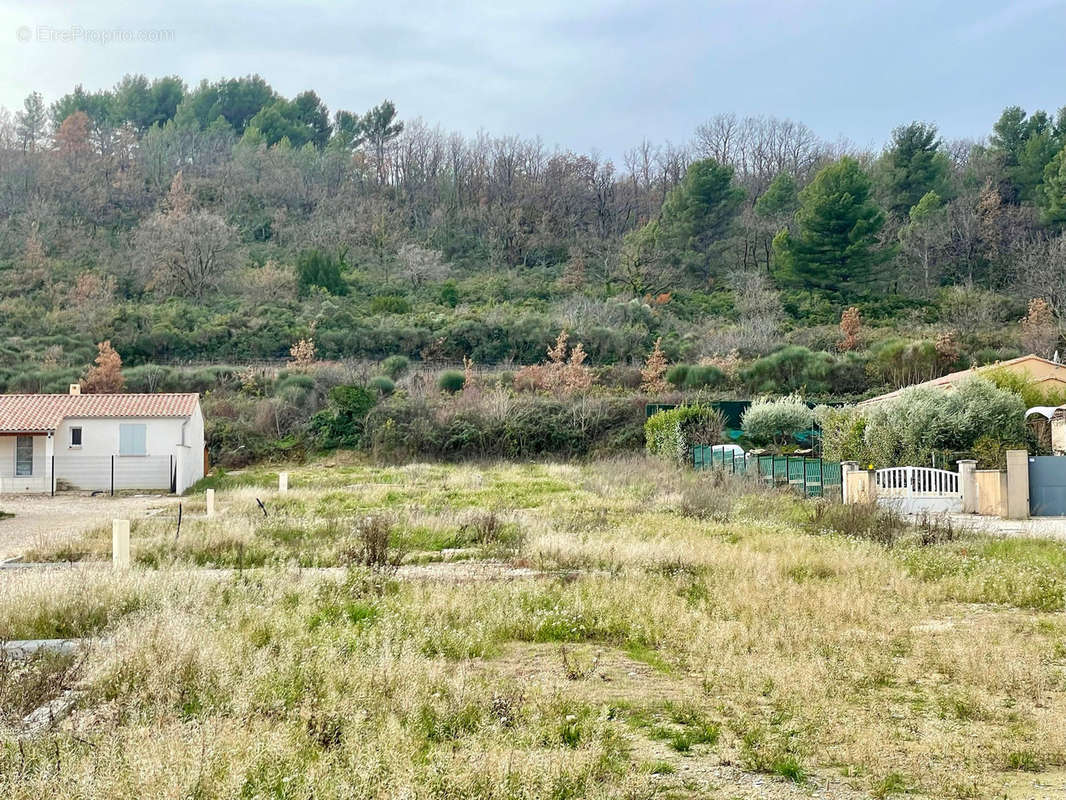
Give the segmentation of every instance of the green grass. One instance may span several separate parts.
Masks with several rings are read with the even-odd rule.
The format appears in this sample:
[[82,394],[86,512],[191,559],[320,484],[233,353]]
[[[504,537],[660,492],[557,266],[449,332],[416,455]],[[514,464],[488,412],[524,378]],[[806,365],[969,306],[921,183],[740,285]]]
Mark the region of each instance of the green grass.
[[[78,679],[85,691],[70,730],[19,749],[0,733],[0,790],[17,799],[95,795],[122,798],[186,793],[195,796],[615,797],[705,796],[715,790],[696,778],[729,764],[753,779],[820,785],[823,777],[843,775],[855,789],[879,797],[993,796],[1009,772],[1051,770],[1066,762],[1066,628],[1055,595],[1066,550],[1054,542],[1007,542],[974,535],[922,547],[905,534],[889,547],[854,536],[807,532],[793,498],[751,487],[735,488],[726,519],[682,513],[677,500],[690,477],[639,460],[581,465],[423,465],[376,468],[361,463],[292,469],[294,490],[280,496],[268,486],[273,470],[251,470],[232,488],[218,488],[218,517],[205,520],[201,498],[188,497],[182,534],[175,541],[173,519],[139,519],[132,530],[136,568],[127,574],[92,567],[5,575],[0,585],[0,638],[100,637]],[[416,571],[374,570],[359,564],[361,525],[369,514],[386,522],[392,552],[422,566]],[[107,560],[111,536],[103,526],[37,555]],[[579,668],[572,678],[559,658],[563,645]],[[54,683],[30,681],[38,697],[57,691]],[[460,573],[444,560],[485,560]],[[527,578],[510,567],[542,569]],[[123,756],[136,744],[136,766]],[[241,567],[221,574],[208,566]]]

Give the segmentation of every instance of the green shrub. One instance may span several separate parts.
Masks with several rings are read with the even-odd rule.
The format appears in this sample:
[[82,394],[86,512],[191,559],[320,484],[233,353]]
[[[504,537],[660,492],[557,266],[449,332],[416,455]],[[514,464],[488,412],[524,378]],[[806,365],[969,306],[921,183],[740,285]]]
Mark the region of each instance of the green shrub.
[[870,373],[884,383],[893,386],[904,386],[937,377],[939,357],[934,343],[926,340],[910,341],[905,339],[891,338],[876,342],[870,349]]
[[406,314],[411,312],[411,305],[407,298],[400,295],[391,294],[389,295],[378,295],[371,300],[370,309],[372,313],[381,314]]
[[373,392],[361,386],[349,385],[334,386],[330,391],[327,407],[312,417],[310,428],[312,437],[318,446],[325,449],[358,447],[362,443],[366,416],[378,400]]
[[922,387],[909,388],[893,399],[879,403],[866,412],[867,421],[864,437],[871,462],[879,466],[930,464],[934,454],[953,453],[971,453],[979,440],[986,439],[980,449],[986,454],[996,449],[995,442],[1010,445],[1025,442],[1024,402],[1016,393],[998,387],[985,378],[975,377],[962,383],[953,391]]
[[1022,400],[1027,409],[1037,406],[1058,406],[1066,403],[1066,389],[1059,386],[1049,386],[1050,382],[1035,382],[1029,375],[1020,375],[1001,368],[982,371],[981,377],[986,378],[999,388],[1008,390],[1018,395]]
[[680,388],[684,386],[690,367],[685,364],[675,364],[666,372],[666,380],[677,388]]
[[385,359],[382,363],[382,373],[394,381],[401,377],[408,371],[410,361],[406,356],[400,355],[394,355]]
[[313,377],[309,375],[300,373],[291,373],[279,377],[275,384],[273,394],[278,395],[293,390],[310,391],[315,388],[315,382]]
[[834,394],[857,394],[866,390],[867,384],[864,360],[852,352],[841,357],[827,352],[814,352],[802,346],[787,346],[776,352],[759,359],[741,371],[740,380],[750,391],[758,393],[789,393],[802,392],[815,395]]
[[379,459],[394,461],[421,458],[461,459],[480,458],[525,459],[540,456],[577,457],[598,453],[632,450],[639,447],[643,420],[643,397],[635,400],[613,397],[586,398],[570,400],[524,395],[511,400],[505,414],[490,405],[468,404],[457,410],[446,397],[432,400],[395,395],[382,401],[368,414],[366,424],[366,444]]
[[666,377],[667,381],[677,388],[692,390],[706,388],[719,385],[725,381],[725,375],[721,370],[712,365],[699,365],[677,364],[668,370]]
[[454,308],[458,305],[460,297],[458,286],[454,280],[448,280],[443,283],[440,290],[439,299],[441,304],[449,307]]
[[438,382],[438,387],[441,391],[451,393],[456,393],[462,390],[465,385],[465,374],[457,370],[446,370],[439,375]]
[[871,462],[865,440],[865,435],[867,420],[862,410],[854,406],[846,406],[838,408],[819,406],[813,412],[821,431],[822,456],[827,459],[837,461],[852,460],[864,465]]
[[741,416],[741,425],[744,432],[753,443],[760,445],[775,445],[780,446],[793,442],[796,434],[812,429],[814,422],[814,414],[803,399],[797,395],[790,395],[779,399],[757,398]]
[[655,413],[645,422],[645,443],[648,454],[681,464],[685,462],[693,445],[713,445],[721,442],[725,423],[724,417],[719,410],[703,405],[689,405]]
[[337,257],[317,250],[311,250],[301,254],[297,261],[297,278],[300,295],[307,296],[314,287],[337,296],[347,295],[348,288],[342,274],[345,264],[343,254]]
[[712,365],[696,366],[689,367],[684,383],[684,388],[689,389],[695,389],[708,388],[720,385],[725,382],[726,376],[720,369]]
[[391,395],[395,390],[395,384],[392,379],[384,375],[373,377],[368,383],[368,387],[383,396]]

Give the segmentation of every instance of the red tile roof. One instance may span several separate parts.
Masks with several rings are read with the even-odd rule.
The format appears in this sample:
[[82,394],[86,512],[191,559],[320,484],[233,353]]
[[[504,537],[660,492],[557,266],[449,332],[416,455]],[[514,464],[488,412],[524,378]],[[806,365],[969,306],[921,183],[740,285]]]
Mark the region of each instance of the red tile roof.
[[64,418],[124,418],[187,417],[194,414],[199,398],[197,393],[157,393],[153,394],[87,394],[83,395],[51,394],[0,395],[0,432],[34,433],[55,430]]

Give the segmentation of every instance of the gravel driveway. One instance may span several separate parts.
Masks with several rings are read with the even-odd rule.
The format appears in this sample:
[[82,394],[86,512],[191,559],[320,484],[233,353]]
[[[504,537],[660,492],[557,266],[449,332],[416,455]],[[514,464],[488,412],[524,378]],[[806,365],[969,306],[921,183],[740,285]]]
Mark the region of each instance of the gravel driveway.
[[968,527],[981,532],[1002,536],[1048,538],[1066,540],[1066,517],[1040,517],[1023,520],[1009,520],[993,517],[965,514],[950,514],[951,519],[962,527]]
[[87,529],[108,525],[113,518],[140,518],[177,504],[180,498],[164,495],[106,496],[72,495],[66,494],[60,496],[10,495],[0,496],[0,511],[14,513],[15,517],[0,519],[0,560],[19,555],[28,547],[42,542],[71,537]]

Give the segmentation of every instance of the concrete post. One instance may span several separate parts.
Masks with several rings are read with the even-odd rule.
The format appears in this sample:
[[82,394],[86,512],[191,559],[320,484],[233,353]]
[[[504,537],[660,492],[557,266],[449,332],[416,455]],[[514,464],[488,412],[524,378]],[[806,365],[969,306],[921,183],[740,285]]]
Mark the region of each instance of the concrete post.
[[1029,490],[1028,467],[1028,454],[1026,450],[1008,450],[1006,454],[1007,470],[1007,519],[1027,519],[1029,515]]
[[176,495],[182,495],[187,487],[184,482],[185,470],[185,447],[180,445],[175,448],[174,457],[175,478],[174,483]]
[[280,472],[279,475],[279,493],[287,493],[289,486],[289,476],[287,472]]
[[113,519],[113,569],[128,569],[130,565],[130,520]]
[[959,486],[962,498],[962,513],[977,513],[978,507],[976,471],[976,460],[970,459],[958,460]]
[[215,512],[215,489],[207,489],[205,494],[206,498],[206,516],[210,518],[214,516]]

